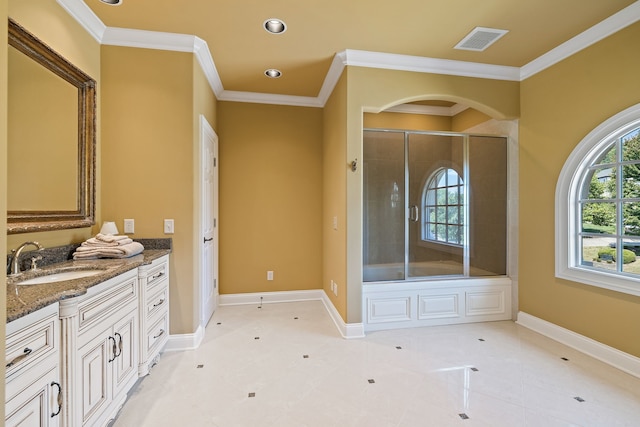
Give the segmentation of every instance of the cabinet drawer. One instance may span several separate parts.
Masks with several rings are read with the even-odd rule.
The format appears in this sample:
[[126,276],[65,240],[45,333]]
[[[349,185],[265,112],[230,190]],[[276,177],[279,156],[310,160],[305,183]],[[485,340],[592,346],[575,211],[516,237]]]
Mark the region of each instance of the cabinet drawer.
[[168,277],[168,266],[166,260],[157,265],[150,268],[146,274],[146,285],[148,290],[152,289],[158,283]]
[[158,312],[168,310],[168,289],[165,287],[160,291],[148,296],[146,303],[146,311],[141,315],[145,315],[149,318]]
[[136,305],[137,291],[137,278],[133,276],[94,297],[87,300],[79,305],[79,328],[81,330],[96,322],[125,307],[126,304],[132,302]]
[[51,313],[45,318],[35,322],[30,326],[8,334],[6,340],[6,351],[5,355],[6,365],[6,379],[8,380],[27,367],[51,355],[54,357],[57,353],[58,340],[56,336],[58,328],[59,319],[56,313]]
[[168,318],[168,313],[166,313],[160,318],[148,329],[146,339],[148,355],[154,351],[164,343],[168,338],[169,331]]

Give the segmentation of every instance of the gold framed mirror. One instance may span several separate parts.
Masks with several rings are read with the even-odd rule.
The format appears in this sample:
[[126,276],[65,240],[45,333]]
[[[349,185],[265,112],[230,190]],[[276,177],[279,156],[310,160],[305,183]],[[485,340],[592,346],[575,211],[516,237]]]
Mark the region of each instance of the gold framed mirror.
[[8,92],[7,233],[11,234],[88,227],[95,223],[96,81],[87,75],[13,20],[9,18],[8,33]]

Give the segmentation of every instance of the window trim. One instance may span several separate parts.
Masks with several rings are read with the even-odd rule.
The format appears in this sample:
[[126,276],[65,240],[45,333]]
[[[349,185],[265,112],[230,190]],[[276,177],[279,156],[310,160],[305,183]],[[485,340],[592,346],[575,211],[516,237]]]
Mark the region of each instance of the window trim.
[[579,241],[577,237],[580,223],[578,202],[582,188],[583,177],[588,168],[602,151],[604,146],[608,146],[612,140],[625,134],[640,126],[640,103],[622,111],[600,124],[582,139],[569,156],[562,169],[556,186],[555,203],[555,239],[556,243],[555,260],[555,274],[557,278],[573,281],[628,294],[640,296],[640,277],[636,278],[616,272],[603,271],[590,269],[579,264],[577,258]]

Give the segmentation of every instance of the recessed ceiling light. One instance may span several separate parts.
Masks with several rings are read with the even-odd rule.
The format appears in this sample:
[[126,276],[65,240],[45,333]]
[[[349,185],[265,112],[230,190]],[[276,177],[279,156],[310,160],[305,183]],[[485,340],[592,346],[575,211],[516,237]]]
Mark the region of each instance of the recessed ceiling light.
[[101,2],[109,5],[113,5],[116,6],[121,4],[122,2],[122,0],[100,0]]
[[277,78],[281,77],[282,74],[281,71],[280,71],[276,69],[267,69],[264,73],[267,77],[272,78]]
[[286,31],[287,27],[285,23],[281,19],[271,18],[264,21],[263,26],[268,33],[275,34],[281,34]]

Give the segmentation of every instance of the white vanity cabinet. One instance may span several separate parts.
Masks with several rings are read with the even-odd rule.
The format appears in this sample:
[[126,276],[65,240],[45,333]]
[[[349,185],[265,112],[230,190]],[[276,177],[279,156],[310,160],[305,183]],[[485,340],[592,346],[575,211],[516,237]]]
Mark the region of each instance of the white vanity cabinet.
[[60,302],[60,316],[62,328],[62,353],[63,386],[65,390],[64,426],[104,426],[115,416],[126,399],[128,391],[138,379],[138,351],[139,345],[138,306],[139,292],[137,268],[88,289],[87,295]]
[[[104,427],[116,416],[139,377],[146,375],[157,360],[169,337],[169,256],[163,255],[154,260],[87,288],[85,294],[67,297],[8,323],[6,329],[5,425],[25,427]],[[71,289],[71,295],[78,295],[82,290]]]
[[60,346],[58,312],[58,304],[56,303],[7,324],[6,329],[6,349],[5,358],[6,362],[5,391],[5,426],[19,426],[23,427],[42,426],[56,427],[60,425],[62,402],[62,392],[59,365]]
[[138,369],[139,376],[144,376],[148,374],[150,369],[157,361],[161,352],[169,338],[169,271],[168,254],[155,260],[150,264],[141,266],[138,270],[139,274],[140,295],[139,302],[140,324],[140,361]]

